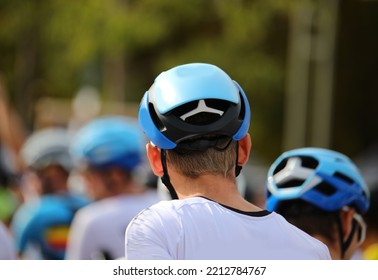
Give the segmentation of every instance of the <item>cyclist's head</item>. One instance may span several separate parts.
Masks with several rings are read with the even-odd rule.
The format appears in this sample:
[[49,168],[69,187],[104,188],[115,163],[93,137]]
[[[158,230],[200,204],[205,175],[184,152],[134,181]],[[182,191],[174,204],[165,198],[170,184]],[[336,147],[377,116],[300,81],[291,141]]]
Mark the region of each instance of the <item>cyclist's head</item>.
[[[214,65],[202,63],[192,63],[175,67],[160,74],[150,88],[145,94],[142,100],[139,111],[139,121],[150,141],[160,148],[169,150],[182,146],[186,149],[195,150],[202,150],[208,147],[217,145],[215,138],[224,137],[229,137],[236,141],[242,139],[248,131],[250,116],[250,107],[246,96],[241,87],[222,70]],[[211,136],[211,140],[188,144],[185,140],[202,138]]]
[[[318,234],[324,237],[333,244],[337,241],[340,241],[341,259],[352,251],[365,239],[366,226],[360,214],[365,214],[369,207],[369,191],[357,167],[347,156],[332,150],[317,148],[303,148],[288,151],[279,156],[269,169],[267,183],[267,210],[275,211],[283,215],[290,221],[311,235]],[[343,224],[341,217],[352,208],[356,209],[352,221],[352,229],[346,238],[342,230]],[[353,243],[354,238],[357,242]]]
[[132,172],[143,161],[144,155],[144,146],[146,142],[143,134],[137,124],[137,121],[132,118],[121,116],[111,115],[109,116],[101,116],[91,121],[82,127],[73,137],[70,150],[76,164],[86,166],[93,169],[102,170],[114,167],[122,169],[128,172]]
[[346,206],[353,207],[360,213],[364,213],[368,210],[369,204],[369,191],[358,169],[355,165],[349,158],[342,154],[334,151],[318,148],[303,148],[289,151],[284,153],[273,163],[268,172],[267,187],[267,209],[275,212],[282,201],[300,199],[310,203],[325,211],[331,212],[339,210]]
[[69,153],[69,137],[66,129],[57,127],[49,127],[33,132],[26,140],[21,150],[21,156],[27,167],[38,175],[39,183],[37,183],[32,180],[30,186],[40,194],[59,193],[67,191],[67,180],[73,166],[72,159]]
[[[166,158],[177,167],[179,172],[185,176],[195,178],[201,174],[208,173],[225,174],[226,177],[232,177],[232,168],[236,168],[235,175],[239,174],[241,168],[236,163],[236,153],[237,142],[245,137],[248,132],[251,112],[247,98],[241,87],[222,70],[216,66],[204,63],[191,63],[178,66],[161,73],[150,88],[144,95],[139,110],[139,123],[151,142],[161,150],[161,158],[164,174],[162,178],[163,182],[171,192],[172,198],[177,196],[170,182],[166,162]],[[166,154],[166,150],[173,151]]]
[[69,153],[69,137],[66,129],[58,127],[50,127],[35,131],[27,138],[21,150],[21,156],[27,167],[39,171],[53,165],[63,167],[68,173],[72,168],[72,159]]

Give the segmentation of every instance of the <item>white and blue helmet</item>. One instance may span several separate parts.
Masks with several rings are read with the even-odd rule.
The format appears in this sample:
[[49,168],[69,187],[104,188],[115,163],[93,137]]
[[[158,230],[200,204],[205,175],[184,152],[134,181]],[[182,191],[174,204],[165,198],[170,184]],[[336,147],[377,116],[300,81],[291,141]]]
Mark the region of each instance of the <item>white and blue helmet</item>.
[[120,167],[129,171],[133,171],[143,161],[145,148],[146,140],[135,119],[123,116],[114,115],[98,117],[86,124],[73,136],[70,151],[76,164],[84,164],[94,168]]
[[71,156],[69,152],[69,134],[65,128],[52,126],[34,131],[26,140],[23,145],[21,151],[21,157],[27,167],[39,170],[43,169],[51,165],[58,165],[64,168],[68,172],[70,171],[73,165]]
[[319,148],[301,148],[285,152],[275,160],[268,171],[267,186],[267,209],[271,211],[276,211],[282,201],[301,199],[310,203],[325,211],[331,212],[339,210],[346,206],[354,206],[359,213],[365,213],[369,207],[369,191],[358,169],[350,158],[340,153],[331,150]]
[[[150,141],[160,148],[168,150],[173,149],[182,141],[192,138],[199,138],[204,135],[210,135],[228,136],[235,140],[241,140],[248,131],[250,119],[250,107],[246,96],[241,87],[222,70],[214,65],[202,63],[191,63],[178,66],[161,73],[155,80],[152,86],[144,95],[139,108],[139,122]],[[214,114],[214,119],[206,123],[197,123],[191,118],[202,114]]]

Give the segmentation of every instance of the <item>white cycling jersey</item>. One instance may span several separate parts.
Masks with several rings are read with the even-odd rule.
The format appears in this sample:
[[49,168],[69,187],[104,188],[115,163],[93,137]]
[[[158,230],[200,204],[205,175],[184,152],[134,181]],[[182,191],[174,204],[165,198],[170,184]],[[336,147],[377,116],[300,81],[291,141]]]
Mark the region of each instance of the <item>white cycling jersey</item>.
[[103,258],[108,259],[116,259],[124,257],[124,236],[125,230],[128,224],[132,219],[136,215],[143,209],[152,205],[160,200],[155,190],[149,190],[143,193],[134,195],[121,195],[94,202],[83,208],[78,211],[75,216],[70,230],[66,254],[66,259],[82,259],[86,260]]
[[10,234],[10,233],[2,222],[0,220],[0,260],[12,260],[16,259],[16,250],[15,243]]
[[250,259],[277,260],[287,259],[292,260],[305,259],[303,260],[331,259],[328,249],[324,244],[286,221],[282,216],[274,212],[269,212],[265,210],[258,212],[245,212],[220,205],[220,204],[202,197],[194,197],[182,200],[162,201],[146,209],[134,218],[127,228],[125,238],[125,259],[180,259],[203,260],[207,259],[216,260],[246,260]]

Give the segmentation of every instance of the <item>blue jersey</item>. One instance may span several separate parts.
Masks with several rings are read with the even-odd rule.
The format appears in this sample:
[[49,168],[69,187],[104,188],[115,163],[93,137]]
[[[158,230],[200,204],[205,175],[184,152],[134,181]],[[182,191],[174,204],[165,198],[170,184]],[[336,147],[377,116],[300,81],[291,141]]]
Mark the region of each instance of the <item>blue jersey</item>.
[[41,259],[64,259],[68,234],[69,229],[73,218],[77,210],[90,203],[85,197],[71,194],[65,195],[45,195],[38,199],[33,201],[27,202],[20,207],[15,214],[11,225],[18,249],[21,256],[29,248],[37,249]]

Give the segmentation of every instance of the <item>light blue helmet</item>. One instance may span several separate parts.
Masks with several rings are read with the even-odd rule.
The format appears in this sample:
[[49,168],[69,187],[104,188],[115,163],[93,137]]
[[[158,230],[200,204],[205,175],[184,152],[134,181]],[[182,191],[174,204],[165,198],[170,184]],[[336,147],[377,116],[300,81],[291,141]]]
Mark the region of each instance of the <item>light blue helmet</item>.
[[144,148],[146,140],[138,125],[137,121],[131,118],[120,116],[112,116],[101,116],[91,121],[82,127],[73,137],[70,150],[75,162],[79,164],[83,163],[91,167],[95,168],[120,167],[132,172],[142,161],[144,156]]
[[[246,96],[241,87],[222,70],[214,65],[202,63],[192,63],[175,67],[162,73],[155,79],[154,83],[144,96],[141,102],[139,110],[139,122],[149,139],[157,146],[163,149],[173,149],[182,141],[191,138],[211,134],[211,135],[228,136],[236,140],[242,139],[248,131],[250,119],[250,107]],[[202,114],[214,114],[214,119],[205,123],[197,123],[191,118]]]
[[369,207],[369,191],[358,169],[352,161],[346,156],[342,154],[331,150],[319,148],[302,148],[285,152],[275,160],[268,171],[267,186],[267,209],[274,212],[282,201],[297,199],[302,199],[316,206],[325,211],[335,211],[339,210],[345,206],[354,206],[358,212],[365,213]]

